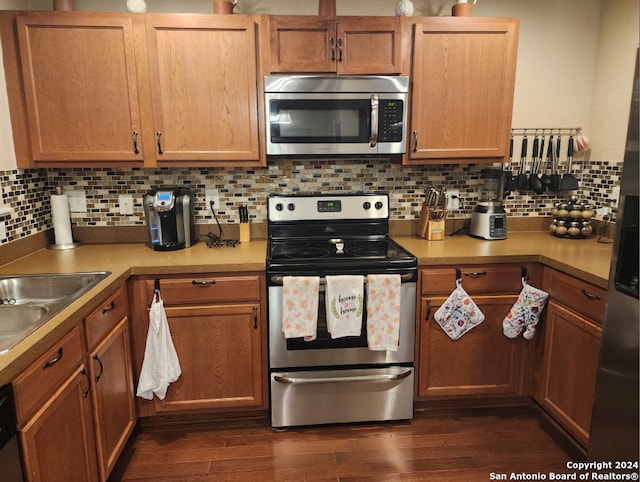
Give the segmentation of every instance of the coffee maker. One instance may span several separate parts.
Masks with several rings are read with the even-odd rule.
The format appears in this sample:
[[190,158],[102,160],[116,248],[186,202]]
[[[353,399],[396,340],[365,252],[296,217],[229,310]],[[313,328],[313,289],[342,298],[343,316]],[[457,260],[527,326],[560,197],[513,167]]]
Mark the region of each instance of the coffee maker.
[[154,250],[169,251],[190,247],[195,241],[194,208],[194,195],[188,188],[176,186],[154,188],[145,194],[143,202],[150,238],[151,245]]

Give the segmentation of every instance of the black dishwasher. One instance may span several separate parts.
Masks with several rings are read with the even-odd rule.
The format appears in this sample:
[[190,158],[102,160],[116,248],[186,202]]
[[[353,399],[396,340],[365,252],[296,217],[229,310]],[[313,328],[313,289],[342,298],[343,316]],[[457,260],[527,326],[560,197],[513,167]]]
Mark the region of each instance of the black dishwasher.
[[24,481],[18,444],[16,426],[16,419],[14,405],[13,394],[10,385],[6,385],[0,388],[0,470],[3,482],[22,482]]

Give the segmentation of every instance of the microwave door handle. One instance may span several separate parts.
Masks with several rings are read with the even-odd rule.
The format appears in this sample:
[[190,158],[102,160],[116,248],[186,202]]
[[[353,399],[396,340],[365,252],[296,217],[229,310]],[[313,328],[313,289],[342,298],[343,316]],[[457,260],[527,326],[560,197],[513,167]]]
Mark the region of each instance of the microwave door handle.
[[370,147],[376,147],[378,138],[378,123],[379,105],[378,96],[374,94],[371,97],[371,124],[370,143]]

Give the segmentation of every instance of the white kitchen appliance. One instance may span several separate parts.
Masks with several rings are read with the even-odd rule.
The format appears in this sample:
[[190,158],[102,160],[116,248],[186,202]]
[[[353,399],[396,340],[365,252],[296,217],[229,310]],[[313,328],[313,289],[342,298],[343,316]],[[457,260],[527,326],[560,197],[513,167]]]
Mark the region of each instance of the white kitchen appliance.
[[488,240],[495,240],[506,239],[507,230],[506,225],[506,212],[500,200],[492,200],[490,201],[480,201],[476,206],[471,216],[470,234],[471,236]]

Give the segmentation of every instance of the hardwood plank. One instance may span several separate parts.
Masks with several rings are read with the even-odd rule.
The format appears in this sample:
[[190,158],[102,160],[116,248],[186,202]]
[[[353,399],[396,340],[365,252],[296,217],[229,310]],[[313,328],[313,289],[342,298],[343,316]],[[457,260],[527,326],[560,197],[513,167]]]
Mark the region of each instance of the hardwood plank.
[[564,449],[557,431],[536,406],[506,408],[470,408],[418,410],[412,422],[344,425],[297,428],[286,431],[272,431],[266,417],[183,424],[175,423],[155,426],[143,424],[132,437],[110,480],[115,481],[224,481],[300,481],[304,480],[349,482],[362,481],[429,481],[450,482],[488,480],[492,472],[507,473],[564,471],[567,461],[577,459]]

